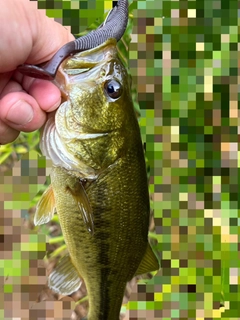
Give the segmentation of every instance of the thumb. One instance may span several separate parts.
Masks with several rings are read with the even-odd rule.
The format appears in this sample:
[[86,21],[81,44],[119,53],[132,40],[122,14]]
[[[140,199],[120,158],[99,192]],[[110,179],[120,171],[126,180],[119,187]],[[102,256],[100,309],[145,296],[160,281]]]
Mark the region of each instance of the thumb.
[[1,23],[0,34],[1,43],[0,50],[0,72],[2,73],[14,70],[19,65],[23,63],[38,64],[50,59],[59,48],[66,43],[74,39],[72,34],[65,27],[46,16],[44,10],[37,9],[37,2],[26,0],[7,0],[0,0],[1,9],[0,12],[0,19]]

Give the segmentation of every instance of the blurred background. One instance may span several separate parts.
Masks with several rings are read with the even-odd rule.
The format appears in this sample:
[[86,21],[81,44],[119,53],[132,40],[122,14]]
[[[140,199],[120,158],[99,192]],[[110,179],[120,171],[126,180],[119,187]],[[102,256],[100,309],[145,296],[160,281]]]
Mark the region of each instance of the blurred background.
[[[145,275],[144,279],[134,279],[128,285],[122,310],[122,319],[141,320],[168,319],[240,319],[240,256],[239,252],[240,208],[240,168],[239,73],[239,30],[240,8],[238,0],[131,0],[129,26],[123,39],[119,44],[119,53],[124,62],[128,63],[133,85],[132,92],[146,153],[152,212],[155,218],[150,227],[149,238],[161,262],[161,269],[155,276]],[[58,297],[46,288],[46,276],[56,262],[56,258],[65,248],[57,218],[40,229],[34,228],[32,220],[36,204],[49,181],[45,182],[52,164],[42,157],[38,148],[39,132],[23,134],[13,143],[0,147],[0,319],[38,320],[43,319],[80,319],[86,312],[88,304],[84,288],[72,297]],[[86,28],[94,28],[101,23],[115,1],[93,0],[84,1],[52,0],[38,0],[37,5],[50,17],[67,27],[75,34],[83,34]]]

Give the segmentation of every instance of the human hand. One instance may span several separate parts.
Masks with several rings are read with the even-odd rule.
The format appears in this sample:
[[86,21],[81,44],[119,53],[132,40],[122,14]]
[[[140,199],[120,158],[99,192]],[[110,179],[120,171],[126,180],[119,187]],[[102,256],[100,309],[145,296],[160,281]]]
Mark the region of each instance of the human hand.
[[1,27],[0,30],[0,133],[0,144],[5,144],[14,141],[21,131],[30,132],[40,128],[45,122],[47,117],[47,113],[53,111],[59,106],[61,99],[60,91],[54,84],[49,81],[31,78],[23,75],[16,71],[17,66],[24,63],[34,64],[38,64],[49,60],[60,47],[66,43],[74,39],[73,35],[58,23],[46,16],[43,11],[37,9],[37,3],[29,0],[0,0],[1,9],[0,14]]

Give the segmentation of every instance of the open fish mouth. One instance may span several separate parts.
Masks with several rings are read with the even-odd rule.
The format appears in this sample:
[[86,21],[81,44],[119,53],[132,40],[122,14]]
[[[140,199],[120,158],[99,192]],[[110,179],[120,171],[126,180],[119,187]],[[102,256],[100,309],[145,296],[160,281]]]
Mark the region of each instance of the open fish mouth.
[[99,73],[99,69],[102,65],[106,65],[108,63],[113,60],[119,57],[118,56],[116,45],[116,40],[110,38],[105,42],[97,47],[79,53],[65,60],[60,66],[54,82],[61,90],[62,86],[62,81],[64,77],[66,82],[71,83],[81,81],[86,81],[86,79],[96,79],[96,75]]

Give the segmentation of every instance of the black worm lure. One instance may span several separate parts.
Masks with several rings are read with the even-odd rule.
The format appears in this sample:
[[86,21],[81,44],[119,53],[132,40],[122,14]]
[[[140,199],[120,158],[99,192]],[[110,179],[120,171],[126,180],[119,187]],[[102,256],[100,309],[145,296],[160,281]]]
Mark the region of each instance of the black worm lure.
[[123,35],[127,26],[128,18],[128,0],[119,0],[117,4],[109,13],[104,23],[100,25],[97,29],[90,32],[88,34],[66,44],[59,49],[52,58],[43,66],[38,66],[25,64],[18,66],[17,70],[23,74],[31,77],[36,78],[48,80],[52,80],[55,78],[58,68],[62,61],[72,54],[90,49],[96,47],[104,42],[110,38],[115,38],[118,42]]

